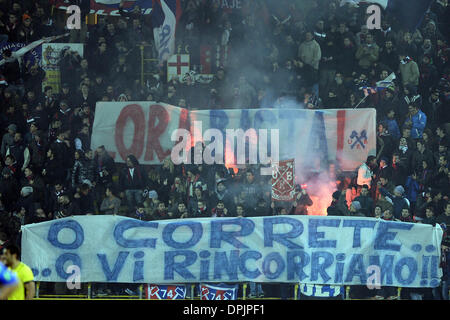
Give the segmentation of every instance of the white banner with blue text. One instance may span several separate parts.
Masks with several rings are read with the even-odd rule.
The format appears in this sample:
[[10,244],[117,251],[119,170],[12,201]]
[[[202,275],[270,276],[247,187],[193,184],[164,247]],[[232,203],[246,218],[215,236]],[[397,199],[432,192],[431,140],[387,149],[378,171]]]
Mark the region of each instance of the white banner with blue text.
[[198,283],[277,282],[322,284],[333,285],[365,285],[369,283],[379,283],[383,286],[418,287],[435,287],[439,285],[442,272],[440,265],[440,246],[443,232],[440,226],[386,221],[374,218],[311,216],[277,216],[246,218],[209,218],[145,221],[119,216],[74,216],[56,220],[22,226],[22,261],[32,268],[36,281],[71,282],[76,278],[81,282],[155,283],[162,284]]

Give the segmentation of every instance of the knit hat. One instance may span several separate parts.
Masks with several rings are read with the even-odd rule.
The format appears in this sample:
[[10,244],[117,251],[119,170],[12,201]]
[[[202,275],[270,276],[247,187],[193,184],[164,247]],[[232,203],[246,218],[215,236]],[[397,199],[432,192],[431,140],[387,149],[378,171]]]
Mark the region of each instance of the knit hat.
[[17,126],[14,124],[10,124],[8,127],[8,129],[13,131],[16,132],[17,130]]
[[31,194],[32,192],[33,194],[33,188],[30,186],[25,186],[27,187],[23,187],[21,190],[21,194],[25,197]]
[[151,190],[148,195],[149,195],[150,200],[151,199],[155,199],[158,198],[158,195],[156,191],[155,190]]
[[394,192],[399,192],[397,193],[403,194],[405,190],[404,190],[403,186],[399,185],[400,186],[396,186],[394,189]]
[[354,201],[350,204],[354,207],[354,209],[358,211],[359,210],[361,209],[361,205],[359,201]]
[[31,19],[31,16],[25,13],[22,17],[23,22],[24,21],[28,19]]

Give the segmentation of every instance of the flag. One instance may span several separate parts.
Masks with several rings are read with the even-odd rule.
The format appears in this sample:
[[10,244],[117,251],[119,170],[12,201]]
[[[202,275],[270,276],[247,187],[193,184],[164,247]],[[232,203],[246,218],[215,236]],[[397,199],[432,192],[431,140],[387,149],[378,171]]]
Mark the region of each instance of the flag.
[[377,82],[376,85],[371,87],[367,86],[363,86],[358,89],[362,90],[364,92],[364,96],[366,97],[372,94],[377,94],[375,93],[380,92],[394,85],[393,79],[395,81],[396,77],[395,73],[391,73],[388,77],[383,80]]
[[273,165],[272,170],[273,170],[272,177],[272,200],[277,201],[292,201],[294,197],[295,192],[294,183],[294,159],[289,160],[285,160]]
[[229,285],[221,284],[213,286],[206,284],[201,284],[200,291],[201,289],[201,300],[237,300],[237,285]]
[[189,73],[190,69],[190,55],[186,54],[175,54],[177,55],[173,55],[168,59],[167,64],[167,81],[170,81],[173,77],[177,77],[181,82],[186,73]]
[[[38,47],[45,43],[48,43],[60,38],[70,35],[67,33],[62,35],[43,38],[35,41],[27,45],[21,44],[10,44],[9,47],[3,47],[2,51],[9,48],[12,52],[12,56],[8,60],[4,59],[0,61],[0,66],[7,62],[14,61],[18,59],[20,64],[21,60],[27,53],[32,52]],[[37,53],[32,55],[39,58],[40,61],[41,55]],[[40,63],[36,59],[37,62]]]
[[145,295],[146,299],[151,300],[180,300],[185,299],[186,295],[186,285],[160,285],[152,284],[150,285],[146,285],[145,290]]
[[176,25],[181,15],[181,7],[180,0],[153,0],[153,9],[152,20],[155,44],[158,51],[158,58],[161,63],[165,61],[175,53],[175,37]]
[[376,94],[377,92],[377,87],[370,87],[364,86],[359,89],[362,90],[364,92],[364,96],[366,97],[372,94]]
[[383,89],[388,88],[394,85],[393,79],[394,81],[396,78],[396,77],[395,73],[391,73],[387,78],[383,80],[376,83],[378,89]]

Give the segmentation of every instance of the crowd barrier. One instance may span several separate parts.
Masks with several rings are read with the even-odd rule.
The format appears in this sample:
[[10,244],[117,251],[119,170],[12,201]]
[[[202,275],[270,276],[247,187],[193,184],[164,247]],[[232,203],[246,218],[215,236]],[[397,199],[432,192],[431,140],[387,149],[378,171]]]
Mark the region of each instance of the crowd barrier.
[[[40,294],[40,282],[36,282],[36,292],[34,300],[146,300],[144,292],[144,286],[142,283],[138,288],[138,295],[111,295],[97,296],[93,293],[92,284],[87,282],[87,290],[86,294]],[[242,293],[242,297],[238,297],[237,300],[281,300],[281,298],[272,297],[252,298],[247,297],[248,283],[243,283],[242,286],[243,290]],[[194,287],[198,284],[192,284],[190,288],[190,295],[183,300],[200,300],[200,296],[195,296],[194,291]],[[298,293],[299,284],[294,285],[294,293],[292,297],[287,300],[299,300]],[[360,299],[351,299],[349,294],[350,286],[346,286],[345,289],[344,300],[362,300]],[[397,297],[393,300],[400,300],[402,288],[398,287],[397,290]]]

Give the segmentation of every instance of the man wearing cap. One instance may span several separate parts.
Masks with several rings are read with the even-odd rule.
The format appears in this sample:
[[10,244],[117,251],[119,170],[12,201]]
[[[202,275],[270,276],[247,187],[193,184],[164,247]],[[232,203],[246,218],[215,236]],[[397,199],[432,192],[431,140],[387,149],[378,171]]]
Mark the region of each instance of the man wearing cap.
[[6,156],[6,153],[9,146],[14,144],[14,136],[17,131],[17,127],[15,124],[12,124],[8,125],[8,131],[7,133],[3,135],[1,147],[1,154],[3,158]]

